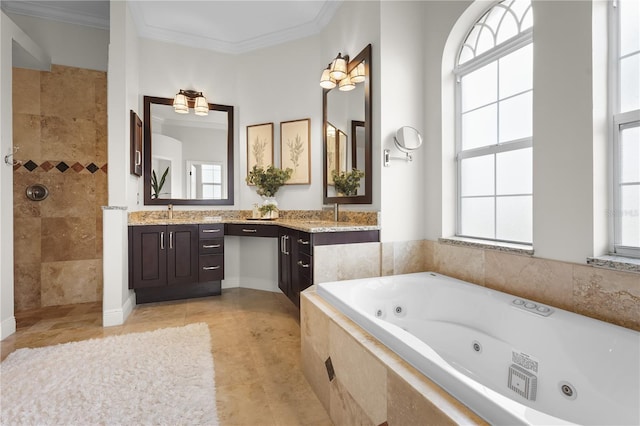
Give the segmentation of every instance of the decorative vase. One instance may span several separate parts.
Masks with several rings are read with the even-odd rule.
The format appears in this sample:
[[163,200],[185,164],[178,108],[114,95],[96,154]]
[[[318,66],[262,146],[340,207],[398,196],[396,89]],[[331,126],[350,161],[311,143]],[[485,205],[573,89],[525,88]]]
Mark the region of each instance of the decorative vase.
[[275,198],[276,197],[265,197],[264,201],[263,202],[263,206],[265,206],[270,205],[275,207],[275,209],[265,212],[267,213],[262,214],[262,219],[277,219],[279,216],[278,208],[278,204]]

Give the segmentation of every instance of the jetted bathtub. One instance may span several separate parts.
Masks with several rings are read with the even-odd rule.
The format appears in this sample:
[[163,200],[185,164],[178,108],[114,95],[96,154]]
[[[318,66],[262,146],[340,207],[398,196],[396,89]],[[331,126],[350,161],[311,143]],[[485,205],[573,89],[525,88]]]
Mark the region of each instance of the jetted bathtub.
[[318,294],[416,368],[490,423],[507,425],[518,424],[533,424],[640,425],[640,333],[628,329],[431,272],[317,284]]

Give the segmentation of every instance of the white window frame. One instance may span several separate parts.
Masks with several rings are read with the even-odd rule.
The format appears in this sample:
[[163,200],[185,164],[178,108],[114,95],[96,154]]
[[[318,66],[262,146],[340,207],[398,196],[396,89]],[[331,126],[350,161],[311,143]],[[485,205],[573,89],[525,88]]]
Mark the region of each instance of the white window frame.
[[622,211],[620,191],[621,166],[620,137],[621,131],[627,128],[640,127],[640,110],[636,110],[620,113],[620,71],[619,66],[620,54],[619,45],[620,31],[618,17],[617,1],[613,0],[610,4],[608,21],[609,53],[609,123],[611,139],[611,179],[612,183],[611,218],[611,227],[610,250],[612,254],[628,257],[640,258],[640,248],[621,245],[622,229],[621,220],[624,214],[630,213]]
[[[455,131],[457,180],[456,209],[456,236],[476,239],[518,244],[532,246],[532,242],[513,241],[465,235],[461,232],[462,197],[461,186],[461,161],[465,159],[533,147],[533,137],[524,138],[513,141],[462,151],[462,113],[461,109],[462,101],[461,85],[462,77],[519,49],[533,43],[533,28],[528,28],[517,35],[488,51],[477,56],[454,69],[454,73],[456,77],[455,92]],[[494,195],[495,204],[500,196]],[[495,209],[494,214],[494,221],[498,218]],[[496,124],[499,125],[499,116]],[[489,7],[481,16],[489,10]],[[493,185],[497,185],[495,179]]]

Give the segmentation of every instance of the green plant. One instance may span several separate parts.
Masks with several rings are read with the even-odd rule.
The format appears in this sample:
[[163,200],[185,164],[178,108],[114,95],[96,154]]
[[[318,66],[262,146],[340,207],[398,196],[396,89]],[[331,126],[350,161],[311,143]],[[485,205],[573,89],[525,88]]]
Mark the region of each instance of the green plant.
[[352,196],[357,194],[358,189],[360,186],[360,179],[366,174],[362,171],[355,168],[351,171],[347,172],[348,171],[339,172],[335,170],[332,171],[332,176],[334,183],[336,192],[337,192],[346,196]]
[[277,205],[270,203],[266,203],[261,206],[258,209],[262,216],[270,215],[271,212],[275,212],[279,211]]
[[156,175],[155,170],[152,170],[152,174],[151,183],[153,191],[152,196],[152,198],[158,198],[159,195],[161,190],[165,183],[166,178],[169,170],[169,167],[167,167],[162,176],[159,183]]
[[293,172],[292,168],[283,169],[285,170],[270,165],[265,169],[260,166],[254,165],[246,179],[246,184],[257,186],[257,193],[262,196],[269,197],[273,197],[279,189],[291,176]]

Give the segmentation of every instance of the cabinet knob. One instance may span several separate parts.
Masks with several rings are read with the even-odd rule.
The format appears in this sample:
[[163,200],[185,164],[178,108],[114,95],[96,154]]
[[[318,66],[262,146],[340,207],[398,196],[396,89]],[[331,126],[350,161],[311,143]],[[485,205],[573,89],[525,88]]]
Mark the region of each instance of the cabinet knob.
[[304,262],[300,260],[296,263],[303,268],[308,268],[311,266],[308,264],[302,263]]
[[309,245],[310,241],[308,240],[304,240],[300,238],[296,241],[300,244],[306,245]]

